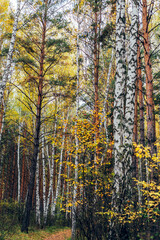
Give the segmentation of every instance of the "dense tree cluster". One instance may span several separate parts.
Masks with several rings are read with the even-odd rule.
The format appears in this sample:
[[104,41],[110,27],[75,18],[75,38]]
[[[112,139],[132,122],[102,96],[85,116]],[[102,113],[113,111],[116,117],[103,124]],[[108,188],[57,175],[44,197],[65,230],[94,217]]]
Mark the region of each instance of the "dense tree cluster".
[[[77,239],[101,240],[106,239],[114,240],[123,239],[159,239],[160,203],[159,169],[160,149],[159,135],[160,131],[160,93],[159,89],[160,71],[160,49],[159,34],[160,6],[159,1],[141,0],[116,0],[78,0],[74,1],[42,0],[17,0],[16,9],[9,5],[9,1],[3,0],[0,9],[0,152],[0,212],[1,216],[5,215],[4,211],[7,207],[15,210],[22,232],[27,232],[31,221],[35,226],[42,227],[59,223],[72,227],[72,240]],[[0,223],[0,232],[2,227]]]

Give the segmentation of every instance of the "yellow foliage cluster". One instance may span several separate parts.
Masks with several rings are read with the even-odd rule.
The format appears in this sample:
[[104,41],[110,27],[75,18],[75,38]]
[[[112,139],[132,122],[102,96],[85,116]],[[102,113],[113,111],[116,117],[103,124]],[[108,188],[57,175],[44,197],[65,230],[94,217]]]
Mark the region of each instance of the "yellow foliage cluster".
[[148,181],[147,179],[142,181],[136,180],[137,181],[137,185],[139,185],[141,190],[143,201],[141,208],[143,208],[143,213],[147,212],[146,213],[147,215],[150,220],[155,221],[155,216],[160,216],[160,212],[158,208],[158,207],[160,203],[160,188],[159,184],[160,174],[160,147],[159,149],[160,144],[158,141],[156,144],[157,150],[157,154],[152,155],[151,157],[151,152],[149,148],[147,147],[143,147],[142,145],[138,145],[134,144],[136,157],[140,159],[145,162],[146,168],[146,175],[148,175]]

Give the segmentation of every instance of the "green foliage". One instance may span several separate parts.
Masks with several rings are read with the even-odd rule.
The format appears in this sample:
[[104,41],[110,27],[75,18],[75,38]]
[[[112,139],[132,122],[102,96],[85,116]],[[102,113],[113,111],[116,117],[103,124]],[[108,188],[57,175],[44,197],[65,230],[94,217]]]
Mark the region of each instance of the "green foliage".
[[1,51],[0,57],[1,56],[7,56],[9,49],[9,47],[4,47]]
[[49,21],[60,30],[61,29],[63,29],[67,27],[68,23],[64,18],[63,20],[63,16],[62,13],[58,13],[55,17],[56,18],[48,18]]
[[37,67],[37,65],[34,60],[29,57],[20,57],[16,59],[15,62],[18,63],[23,63],[23,64],[28,66],[28,65],[32,66]]
[[103,45],[106,45],[108,40],[112,38],[111,37],[115,28],[115,25],[112,23],[107,23],[102,32],[100,36],[99,41],[103,43]]
[[16,232],[17,228],[17,226],[19,223],[19,219],[22,213],[22,206],[17,203],[6,201],[1,201],[0,204],[0,238],[1,240],[5,239],[5,238],[8,234],[12,234]]

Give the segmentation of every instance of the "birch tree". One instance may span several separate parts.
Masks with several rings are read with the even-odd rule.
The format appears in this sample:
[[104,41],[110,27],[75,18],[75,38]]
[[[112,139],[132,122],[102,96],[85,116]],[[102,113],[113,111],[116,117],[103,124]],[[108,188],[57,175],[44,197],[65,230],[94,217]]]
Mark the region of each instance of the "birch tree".
[[121,202],[123,198],[122,196],[123,192],[123,144],[124,122],[124,102],[125,84],[126,78],[125,45],[125,0],[117,0],[116,5],[117,10],[116,21],[116,77],[115,86],[114,109],[114,123],[113,121],[114,127],[114,160],[115,158],[114,167],[114,185],[113,200],[112,198],[113,204],[113,208],[117,210],[120,209],[120,213],[121,211]]
[[37,158],[36,173],[36,221],[39,226],[40,226],[41,222],[40,217],[40,203],[39,188],[39,176],[40,178],[39,173],[39,153]]
[[[116,32],[116,74],[115,91],[114,114],[114,155],[115,159],[114,168],[114,187],[113,191],[112,202],[113,210],[118,213],[122,214],[124,210],[124,206],[126,205],[128,200],[131,201],[131,178],[132,156],[132,146],[133,136],[134,120],[135,88],[137,68],[137,47],[138,25],[138,7],[136,2],[132,1],[132,11],[130,33],[130,54],[128,62],[128,79],[126,72],[126,65],[125,58],[126,60],[125,47],[125,1],[123,0],[121,1],[117,1]],[[121,230],[114,230],[116,232],[110,234],[111,239],[121,236]],[[126,103],[124,97],[125,91],[126,93]],[[126,91],[125,90],[125,81],[126,83]],[[113,230],[113,224],[111,228]]]
[[4,93],[4,89],[5,90],[9,75],[10,75],[11,66],[12,64],[12,60],[14,49],[14,47],[16,39],[17,30],[19,17],[20,15],[20,10],[21,0],[17,0],[17,6],[14,18],[14,21],[12,35],[10,43],[9,50],[7,56],[6,64],[2,78],[2,80],[0,82],[0,106],[2,105],[2,101]]
[[79,37],[80,31],[80,17],[79,13],[80,9],[79,10],[80,6],[79,7],[80,2],[78,1],[77,5],[78,3],[77,21],[78,26],[77,33],[77,54],[76,58],[77,68],[77,82],[76,99],[76,114],[75,131],[75,138],[76,146],[75,163],[75,172],[74,181],[73,198],[72,215],[72,240],[74,240],[76,236],[76,214],[77,206],[76,208],[77,198],[77,192],[78,174],[78,156],[79,144],[77,132],[77,123],[78,119],[79,101],[79,82],[80,64],[79,65],[80,47]]
[[125,115],[124,146],[124,160],[125,176],[125,181],[124,185],[126,193],[127,195],[128,193],[127,199],[130,199],[131,195],[131,172],[132,162],[133,150],[132,152],[133,146],[132,147],[133,137],[134,120],[135,100],[135,88],[137,77],[137,51],[138,29],[138,5],[137,1],[133,0],[132,1],[132,10],[131,17],[130,38],[130,44],[129,42],[130,51],[128,63],[128,76],[126,88],[126,100]]
[[55,215],[56,205],[58,197],[60,192],[61,183],[62,163],[63,165],[63,155],[65,140],[65,136],[66,130],[68,119],[68,111],[67,114],[67,118],[64,123],[63,128],[62,144],[61,149],[60,156],[59,167],[58,178],[57,183],[56,190],[53,203],[51,209],[51,214],[53,218]]
[[57,117],[56,115],[54,130],[54,135],[52,147],[52,153],[50,165],[50,174],[49,189],[47,198],[46,203],[46,204],[43,214],[44,219],[44,223],[45,225],[47,221],[47,217],[49,206],[51,195],[52,197],[52,201],[54,197],[52,194],[53,194],[53,182],[54,166],[55,150],[56,133],[57,129]]
[[45,158],[45,136],[44,125],[42,128],[42,177],[43,181],[42,179],[43,187],[43,218],[44,216],[44,215],[46,207],[46,174],[45,167],[46,169]]

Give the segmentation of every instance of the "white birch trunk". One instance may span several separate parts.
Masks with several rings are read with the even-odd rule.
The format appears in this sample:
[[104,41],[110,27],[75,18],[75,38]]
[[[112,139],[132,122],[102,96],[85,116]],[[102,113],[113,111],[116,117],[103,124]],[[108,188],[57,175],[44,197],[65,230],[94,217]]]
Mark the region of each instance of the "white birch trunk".
[[116,5],[117,9],[116,24],[116,75],[115,90],[114,111],[114,119],[113,123],[114,127],[114,155],[115,159],[114,168],[114,189],[112,201],[113,201],[113,206],[116,210],[118,204],[119,198],[120,200],[122,190],[123,168],[123,139],[124,117],[124,97],[125,89],[126,73],[126,69],[125,64],[126,66],[125,57],[125,0],[117,0]]
[[134,117],[135,99],[135,87],[137,76],[137,51],[138,27],[138,7],[137,3],[133,0],[132,1],[132,13],[131,18],[130,39],[130,51],[128,65],[128,77],[126,95],[126,101],[125,118],[124,145],[125,151],[124,158],[125,178],[125,184],[127,191],[128,197],[131,197],[131,190],[130,181],[132,176],[131,173],[132,162],[133,150],[132,144],[133,140]]
[[[114,212],[121,213],[123,208],[122,204],[123,198],[123,179],[124,175],[123,168],[123,150],[124,116],[124,96],[125,92],[126,72],[126,64],[125,59],[126,55],[125,46],[125,8],[125,0],[117,0],[116,3],[116,74],[114,104],[113,120],[114,136],[114,179],[113,185],[112,204],[112,208]],[[119,239],[117,235],[118,235],[117,230],[116,232],[115,222],[111,220],[110,224],[109,239]]]
[[42,130],[43,128],[42,133],[42,170],[43,186],[43,216],[44,218],[44,214],[46,206],[46,179],[45,164],[45,148],[44,150],[45,144],[45,138],[44,133],[45,135],[44,128],[43,126]]
[[3,130],[4,126],[5,112],[5,103],[4,98],[2,98],[3,106],[3,111],[2,124],[0,134],[0,142],[1,142]]
[[51,210],[51,214],[53,218],[55,215],[55,211],[56,205],[60,190],[61,182],[61,176],[62,168],[63,158],[63,154],[65,139],[65,135],[66,129],[68,118],[68,112],[67,115],[67,119],[65,124],[64,122],[63,131],[62,143],[60,157],[59,168],[58,179],[57,184],[56,191],[54,199]]
[[46,147],[46,151],[48,162],[49,172],[51,172],[51,163],[52,159],[50,159],[49,152],[49,146],[48,143]]
[[52,188],[51,197],[52,195],[51,202],[51,216],[52,220],[54,216],[53,213],[54,197],[54,193]]
[[[126,78],[126,66],[125,60],[126,56],[125,51],[125,0],[117,0],[116,34],[116,76],[115,91],[114,114],[114,139],[115,157],[114,174],[115,172],[114,181],[114,190],[112,198],[112,204],[113,210],[119,213],[119,214],[123,213],[125,204],[129,200],[131,200],[131,177],[133,177],[128,174],[131,174],[132,154],[133,126],[134,128],[134,104],[135,88],[137,68],[137,47],[138,25],[138,10],[137,6],[133,0],[132,5],[132,14],[130,34],[130,51],[129,64],[128,77],[126,87],[126,104],[124,105],[125,84]],[[110,237],[112,240],[113,236],[113,230],[115,235],[118,239],[119,233],[114,226],[114,224],[112,221],[111,226]],[[124,111],[124,106],[126,107]]]
[[50,198],[51,198],[53,191],[53,180],[54,168],[54,164],[55,148],[55,143],[56,135],[57,123],[57,119],[56,117],[54,132],[54,141],[52,145],[52,153],[50,165],[50,177],[49,190],[47,198],[46,205],[44,212],[44,224],[46,224],[48,211],[49,207]]
[[68,179],[67,183],[67,187],[66,198],[66,206],[67,204],[66,211],[66,219],[68,219],[68,212],[69,208],[68,208],[69,194],[69,185],[70,171],[70,167],[67,163],[67,181]]
[[79,62],[80,48],[79,43],[80,45],[79,39],[80,27],[79,10],[79,0],[78,2],[78,6],[77,21],[78,25],[77,34],[77,54],[76,58],[77,66],[77,84],[76,101],[76,114],[75,131],[75,139],[76,145],[75,162],[75,171],[74,182],[73,195],[72,212],[72,240],[74,240],[76,237],[76,214],[77,206],[76,208],[77,197],[77,193],[78,175],[78,156],[79,144],[77,132],[77,124],[78,118],[79,100],[79,77],[80,69]]
[[19,17],[20,13],[20,6],[21,0],[17,0],[17,7],[14,19],[14,21],[12,35],[10,43],[9,50],[7,57],[6,65],[5,67],[3,76],[1,81],[0,82],[0,106],[1,106],[4,93],[10,72],[12,61],[12,59],[14,48],[16,37],[18,22]]
[[[139,162],[138,167],[138,179],[141,183],[142,181],[142,166],[141,159],[139,159],[138,164]],[[142,203],[142,189],[141,184],[138,183],[138,201],[141,207]]]
[[40,226],[41,223],[40,218],[40,203],[39,188],[39,153],[37,158],[36,173],[36,221],[39,226]]

